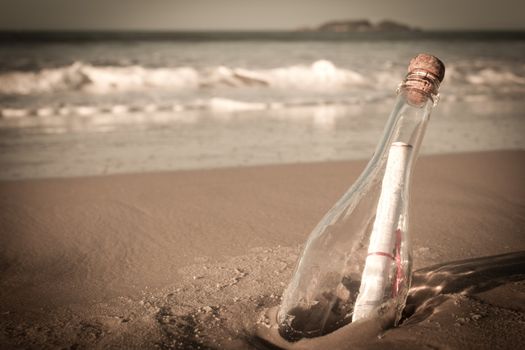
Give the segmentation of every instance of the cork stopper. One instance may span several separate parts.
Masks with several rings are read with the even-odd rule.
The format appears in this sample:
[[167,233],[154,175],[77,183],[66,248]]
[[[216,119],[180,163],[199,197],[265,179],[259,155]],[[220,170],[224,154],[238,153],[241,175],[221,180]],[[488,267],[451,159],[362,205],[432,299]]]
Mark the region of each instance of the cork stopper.
[[438,78],[439,82],[442,82],[445,74],[445,67],[442,61],[436,57],[428,54],[422,53],[411,59],[408,69],[408,73],[416,71],[425,71],[432,74]]
[[428,54],[419,54],[411,60],[408,69],[408,73],[401,87],[407,92],[407,99],[409,103],[415,106],[422,106],[430,97],[435,103],[438,92],[439,86],[445,75],[445,67],[442,61],[436,57]]

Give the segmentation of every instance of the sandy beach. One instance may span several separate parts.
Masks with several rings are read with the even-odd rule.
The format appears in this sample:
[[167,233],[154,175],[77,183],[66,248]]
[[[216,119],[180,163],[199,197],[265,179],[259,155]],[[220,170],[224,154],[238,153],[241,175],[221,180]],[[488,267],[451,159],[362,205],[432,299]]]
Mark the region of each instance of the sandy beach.
[[[263,312],[276,305],[291,275],[302,244],[316,223],[355,179],[365,165],[364,161],[332,162],[102,176],[11,181],[0,182],[0,342],[3,348],[26,348],[249,349],[262,344],[253,338],[256,327],[264,327]],[[381,335],[346,340],[335,345],[331,341],[345,339],[345,332],[294,344],[292,348],[342,348],[409,349],[513,349],[525,344],[525,151],[497,151],[421,157],[417,165],[412,191],[412,239],[415,268],[414,281],[402,325]]]

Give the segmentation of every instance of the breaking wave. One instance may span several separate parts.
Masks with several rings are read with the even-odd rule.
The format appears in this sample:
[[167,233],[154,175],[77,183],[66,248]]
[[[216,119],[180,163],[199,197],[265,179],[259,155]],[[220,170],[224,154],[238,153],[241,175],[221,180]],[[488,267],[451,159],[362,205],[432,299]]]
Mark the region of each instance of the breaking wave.
[[479,71],[475,73],[470,74],[466,76],[466,80],[470,83],[476,85],[495,85],[512,84],[525,85],[525,77],[521,77],[514,73],[509,71],[499,71],[490,68],[486,68]]
[[362,84],[366,81],[362,75],[351,70],[336,67],[332,62],[325,60],[319,60],[310,65],[299,65],[269,69],[254,70],[221,66],[198,70],[192,67],[160,68],[148,68],[140,66],[95,66],[78,62],[66,67],[45,69],[35,72],[11,72],[0,74],[0,94],[39,94],[73,90],[95,93],[117,92],[139,90],[151,88],[177,90],[192,90],[225,86],[236,87],[265,86],[280,89],[294,88],[302,90],[339,89],[358,84]]

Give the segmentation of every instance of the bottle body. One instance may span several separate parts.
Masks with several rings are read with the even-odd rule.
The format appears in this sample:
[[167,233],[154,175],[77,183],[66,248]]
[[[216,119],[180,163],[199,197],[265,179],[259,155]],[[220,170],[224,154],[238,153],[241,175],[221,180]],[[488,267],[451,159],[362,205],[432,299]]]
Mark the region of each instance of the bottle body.
[[361,175],[353,185],[324,217],[309,236],[291,281],[284,293],[282,302],[277,316],[280,334],[291,342],[304,337],[314,337],[329,333],[349,323],[381,315],[386,307],[394,310],[393,324],[398,322],[410,285],[412,264],[409,242],[409,188],[411,174],[434,102],[432,95],[403,85],[399,91],[394,108],[389,118],[382,138],[372,158]]

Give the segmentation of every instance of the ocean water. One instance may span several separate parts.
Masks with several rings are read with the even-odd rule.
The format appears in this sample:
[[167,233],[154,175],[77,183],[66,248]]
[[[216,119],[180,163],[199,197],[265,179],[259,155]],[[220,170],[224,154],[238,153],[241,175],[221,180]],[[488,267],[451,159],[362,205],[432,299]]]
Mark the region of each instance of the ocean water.
[[410,58],[420,52],[432,53],[444,60],[447,70],[439,101],[429,126],[422,150],[425,154],[525,148],[525,35],[521,33],[446,33],[379,34],[277,33],[110,33],[1,34],[0,42],[0,179],[13,179],[94,175],[117,173],[369,158],[379,138],[393,103],[397,86],[403,78]]

